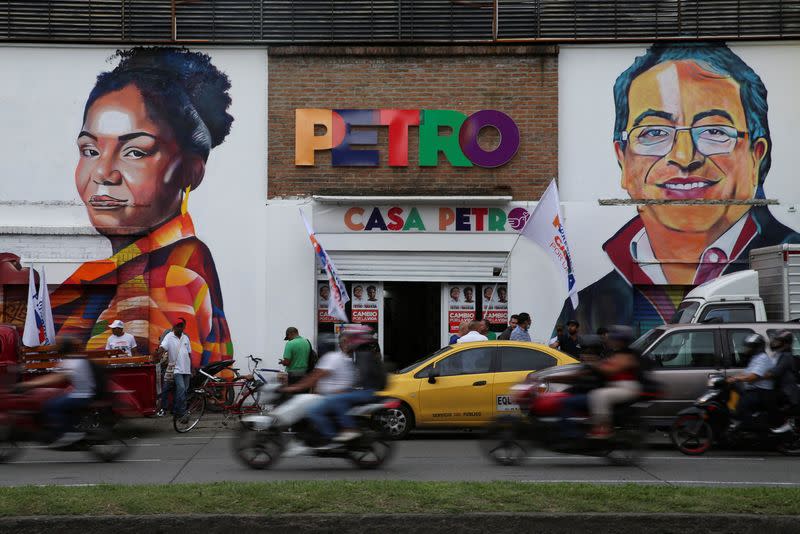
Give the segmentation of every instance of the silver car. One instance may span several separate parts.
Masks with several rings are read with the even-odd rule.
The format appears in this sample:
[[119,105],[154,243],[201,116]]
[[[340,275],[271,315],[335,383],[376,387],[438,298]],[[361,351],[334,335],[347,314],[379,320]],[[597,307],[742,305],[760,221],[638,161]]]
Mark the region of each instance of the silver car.
[[[633,344],[645,357],[650,359],[654,379],[664,387],[664,396],[652,403],[643,415],[651,427],[668,428],[679,411],[689,406],[705,391],[708,379],[712,375],[738,375],[747,365],[743,342],[748,335],[755,333],[762,335],[766,340],[779,331],[790,330],[794,335],[793,353],[800,367],[800,323],[753,323],[675,324],[662,326],[648,331]],[[574,372],[579,363],[540,371],[532,375],[539,379],[552,379],[558,375]],[[555,391],[568,387],[554,382],[549,386]]]

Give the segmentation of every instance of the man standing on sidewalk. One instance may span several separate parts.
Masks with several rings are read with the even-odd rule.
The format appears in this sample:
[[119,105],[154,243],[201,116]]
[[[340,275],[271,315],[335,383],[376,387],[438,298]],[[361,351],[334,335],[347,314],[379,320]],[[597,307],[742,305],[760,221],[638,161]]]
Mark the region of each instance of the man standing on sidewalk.
[[288,379],[290,385],[295,384],[305,376],[308,370],[309,357],[311,350],[311,345],[308,340],[300,336],[297,328],[291,326],[286,329],[285,338],[286,343],[283,356],[279,362],[287,368]]
[[518,323],[516,327],[512,332],[509,339],[512,341],[523,341],[530,342],[531,338],[528,331],[532,324],[532,320],[529,314],[525,312],[518,314]]
[[[176,417],[183,417],[186,412],[186,398],[191,376],[191,345],[188,335],[183,334],[186,323],[185,319],[181,318],[163,339],[160,346],[157,350],[156,355],[166,354],[167,364],[167,376],[172,370],[172,379],[174,383],[174,397],[173,411]],[[162,401],[165,400],[167,390],[163,392]]]

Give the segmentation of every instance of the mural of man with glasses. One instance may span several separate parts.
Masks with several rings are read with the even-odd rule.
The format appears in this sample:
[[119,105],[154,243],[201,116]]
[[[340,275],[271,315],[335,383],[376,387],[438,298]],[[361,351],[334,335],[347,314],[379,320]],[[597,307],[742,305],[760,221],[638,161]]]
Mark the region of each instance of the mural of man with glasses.
[[723,202],[764,198],[763,185],[770,167],[772,147],[767,115],[767,90],[758,74],[724,44],[653,45],[617,78],[614,88],[616,115],[613,136],[615,154],[621,171],[621,185],[633,200],[712,201],[693,204],[640,204],[636,215],[602,246],[615,270],[580,292],[578,310],[573,310],[567,298],[560,322],[574,318],[593,329],[606,324],[633,324],[633,307],[649,306],[665,321],[674,313],[675,298],[667,298],[665,286],[694,286],[730,272],[746,269],[750,249],[788,242],[800,242],[800,235],[776,220],[767,207]]

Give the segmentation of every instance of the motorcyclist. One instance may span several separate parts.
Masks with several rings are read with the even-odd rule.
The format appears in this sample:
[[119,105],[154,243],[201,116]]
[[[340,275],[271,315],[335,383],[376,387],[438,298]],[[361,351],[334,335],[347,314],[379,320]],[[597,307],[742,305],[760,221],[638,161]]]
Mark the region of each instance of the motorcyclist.
[[774,366],[774,361],[766,352],[766,343],[763,337],[758,334],[751,334],[746,337],[743,342],[745,356],[750,356],[749,364],[742,374],[727,378],[727,382],[734,385],[740,393],[741,397],[736,408],[736,417],[732,420],[730,429],[734,430],[744,423],[752,423],[754,414],[763,410],[772,411],[774,403],[774,381],[766,376]]
[[62,358],[60,366],[50,373],[33,379],[29,381],[16,384],[15,390],[20,392],[36,388],[59,387],[68,385],[72,387],[63,394],[50,399],[43,405],[43,411],[49,424],[57,434],[49,447],[56,448],[66,447],[79,441],[85,437],[85,433],[76,431],[76,427],[81,410],[87,407],[95,396],[97,389],[95,381],[95,376],[90,363],[84,354],[76,354],[77,346],[74,340],[70,338],[63,338],[58,345],[58,351]]
[[314,392],[323,396],[321,400],[309,410],[308,416],[318,431],[324,442],[329,442],[337,435],[334,424],[328,413],[333,409],[328,403],[329,398],[337,394],[349,392],[355,383],[356,377],[356,369],[349,353],[355,346],[356,340],[352,332],[344,328],[340,334],[339,341],[339,350],[328,352],[320,358],[313,371],[294,384],[283,388],[282,391],[288,393],[299,393],[313,388]]
[[636,398],[642,391],[640,362],[638,354],[629,346],[633,339],[633,333],[629,327],[619,326],[612,326],[609,331],[607,340],[609,351],[608,356],[603,360],[585,362],[585,370],[564,380],[559,376],[558,381],[575,382],[579,376],[584,376],[588,373],[593,373],[602,379],[600,387],[595,387],[585,393],[576,393],[564,400],[562,412],[566,437],[576,437],[569,420],[578,412],[588,408],[592,417],[593,428],[588,437],[604,439],[612,435],[612,424],[613,406]]
[[767,373],[767,377],[774,381],[776,396],[776,414],[784,423],[770,430],[775,433],[791,432],[792,428],[789,419],[784,415],[800,403],[800,393],[796,379],[792,349],[794,337],[790,331],[785,330],[776,334],[770,341],[770,347],[772,351],[772,357],[775,363],[774,367]]

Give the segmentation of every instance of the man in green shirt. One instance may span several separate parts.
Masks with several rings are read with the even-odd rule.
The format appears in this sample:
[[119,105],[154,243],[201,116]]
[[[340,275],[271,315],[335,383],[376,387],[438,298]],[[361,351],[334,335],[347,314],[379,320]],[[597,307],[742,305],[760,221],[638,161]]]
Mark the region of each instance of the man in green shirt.
[[289,384],[297,383],[307,372],[309,356],[311,349],[310,341],[300,336],[297,328],[293,327],[287,327],[284,340],[287,341],[284,351],[283,358],[280,362],[282,365],[286,366],[289,380]]

